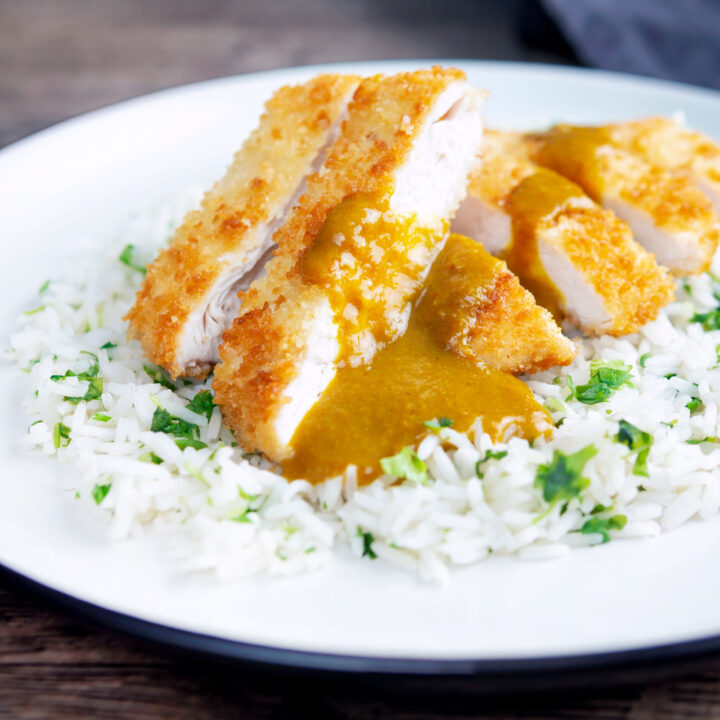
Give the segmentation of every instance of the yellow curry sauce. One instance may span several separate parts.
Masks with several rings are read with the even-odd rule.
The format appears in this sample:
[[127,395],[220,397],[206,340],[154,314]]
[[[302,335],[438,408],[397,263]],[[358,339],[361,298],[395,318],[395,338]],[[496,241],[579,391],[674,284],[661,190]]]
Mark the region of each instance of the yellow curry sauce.
[[552,171],[540,169],[516,186],[508,198],[507,208],[512,218],[512,240],[505,259],[510,270],[518,276],[523,284],[534,296],[537,302],[552,312],[557,321],[561,318],[561,308],[564,298],[547,273],[539,257],[537,231],[542,223],[567,206],[568,201],[584,197],[584,193],[577,185]]
[[448,232],[448,223],[440,219],[420,220],[414,216],[400,216],[390,212],[388,196],[380,193],[358,193],[348,197],[330,212],[313,246],[303,259],[302,270],[305,280],[326,286],[339,328],[340,365],[358,366],[372,359],[375,351],[396,339],[404,331],[410,304],[422,287],[429,265]]
[[[380,350],[369,364],[341,367],[325,392],[307,414],[292,437],[293,456],[282,465],[285,477],[319,481],[342,473],[348,465],[357,465],[359,482],[369,482],[380,473],[379,460],[397,453],[404,447],[413,445],[428,432],[425,422],[441,416],[453,420],[452,428],[462,432],[470,430],[476,418],[481,418],[484,430],[497,440],[512,431],[531,440],[551,428],[549,417],[522,382],[509,374],[469,361],[449,350],[449,338],[462,327],[453,322],[450,305],[441,303],[439,298],[454,298],[471,291],[473,275],[478,286],[493,275],[481,262],[488,257],[480,247],[466,238],[452,234],[424,285],[415,278],[413,295],[404,298],[415,301],[406,332]],[[372,198],[355,196],[344,217],[357,218]],[[322,278],[322,261],[307,255],[305,269],[309,277]],[[389,233],[398,226],[414,233],[415,222],[386,218],[382,227]],[[330,247],[333,235],[325,234],[321,253],[337,264],[339,252]],[[403,256],[414,243],[404,235],[398,241],[398,247],[387,252],[392,257]],[[373,281],[388,284],[395,269],[383,267]],[[339,285],[333,301],[337,316],[344,317],[341,304],[345,298]],[[367,326],[382,326],[381,320],[370,313],[377,308],[369,302]],[[426,230],[416,242],[425,249],[430,246]],[[448,255],[454,255],[456,273],[447,273]],[[350,297],[356,292],[362,281],[349,283]],[[339,207],[334,222],[344,215],[346,208]],[[343,232],[337,224],[331,229],[335,236]],[[458,318],[462,311],[462,302],[455,308]],[[347,323],[341,324],[341,331],[348,332]],[[476,257],[468,248],[477,247]]]
[[544,135],[535,153],[535,158],[538,163],[576,182],[595,201],[601,203],[600,180],[597,169],[596,152],[600,147],[613,144],[610,132],[604,127],[585,127],[559,126]]

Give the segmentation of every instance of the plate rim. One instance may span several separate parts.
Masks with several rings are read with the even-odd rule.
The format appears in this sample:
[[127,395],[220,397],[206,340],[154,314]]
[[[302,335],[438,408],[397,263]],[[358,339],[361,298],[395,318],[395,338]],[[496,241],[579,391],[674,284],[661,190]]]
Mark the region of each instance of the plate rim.
[[583,684],[599,684],[625,670],[631,670],[635,674],[669,665],[678,670],[680,665],[720,655],[720,634],[688,640],[625,650],[519,658],[415,658],[334,653],[286,648],[237,640],[184,629],[145,619],[105,607],[54,588],[0,563],[0,577],[14,588],[38,598],[84,622],[170,650],[234,664],[246,664],[266,670],[277,670],[340,676],[444,677],[490,679],[497,682],[525,678],[521,687],[534,688],[541,679],[543,689],[549,689],[577,685],[578,678],[583,678]]
[[[526,678],[543,679],[543,686],[561,687],[576,683],[578,675],[643,667],[677,666],[682,663],[720,655],[720,633],[684,640],[620,650],[513,658],[431,658],[332,653],[259,644],[185,629],[125,613],[75,596],[0,562],[0,577],[7,583],[83,621],[165,648],[224,661],[305,673],[312,672],[339,675],[472,677],[477,678]],[[24,136],[0,149],[0,164],[16,153],[83,123],[95,121],[112,112],[126,110],[136,103],[158,101],[193,89],[248,79],[307,74],[314,72],[356,72],[361,68],[396,69],[433,65],[474,66],[491,70],[557,74],[577,77],[588,76],[615,83],[649,85],[666,91],[688,93],[710,100],[720,101],[720,92],[705,87],[629,73],[559,64],[467,58],[404,59],[333,62],[285,67],[228,75],[171,86],[110,103],[58,122]]]

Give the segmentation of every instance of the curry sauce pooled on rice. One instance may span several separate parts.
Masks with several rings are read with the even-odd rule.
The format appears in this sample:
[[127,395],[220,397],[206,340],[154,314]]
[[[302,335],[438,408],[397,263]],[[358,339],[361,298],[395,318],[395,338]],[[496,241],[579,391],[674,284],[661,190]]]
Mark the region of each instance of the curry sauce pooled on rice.
[[[12,349],[31,377],[29,443],[82,468],[76,495],[109,510],[116,536],[167,526],[192,539],[188,567],[235,575],[299,572],[326,562],[333,544],[347,541],[358,555],[379,558],[442,581],[447,567],[477,561],[492,551],[555,558],[574,545],[655,534],[697,516],[710,517],[720,506],[718,419],[720,321],[714,276],[704,273],[717,245],[717,220],[708,193],[708,163],[694,162],[688,145],[716,148],[711,140],[660,119],[590,130],[565,126],[527,135],[483,130],[480,109],[484,96],[458,70],[437,68],[390,76],[325,76],[278,92],[230,168],[146,270],[167,229],[139,220],[119,258],[96,259],[44,287],[42,305],[26,314]],[[658,134],[683,146],[679,152],[658,151]],[[134,339],[126,342],[124,312]],[[575,138],[600,138],[587,147]],[[685,276],[674,286],[668,271]]]

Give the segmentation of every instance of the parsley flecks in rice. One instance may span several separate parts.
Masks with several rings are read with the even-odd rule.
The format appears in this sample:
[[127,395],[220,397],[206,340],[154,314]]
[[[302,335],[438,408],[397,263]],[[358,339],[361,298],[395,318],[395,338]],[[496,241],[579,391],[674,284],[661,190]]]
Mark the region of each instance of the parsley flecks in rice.
[[136,248],[133,244],[127,244],[118,257],[119,261],[131,269],[145,275],[147,271],[145,266],[138,264],[134,259],[134,255]]
[[416,452],[411,448],[406,446],[397,454],[393,456],[380,459],[380,464],[383,472],[395,478],[404,479],[421,484],[426,484],[428,480],[427,466],[418,456]]
[[211,391],[207,390],[202,390],[195,395],[192,400],[188,403],[187,408],[196,413],[201,415],[205,415],[208,420],[210,420],[215,405]]
[[627,522],[626,516],[618,514],[610,517],[593,517],[585,521],[580,531],[584,534],[597,535],[601,536],[603,545],[611,540],[610,531],[615,530],[620,531],[626,526]]
[[440,417],[439,419],[435,419],[428,421],[424,421],[424,426],[432,430],[439,430],[443,428],[450,427],[452,426],[453,422],[452,420],[445,417]]
[[486,450],[484,457],[479,460],[475,463],[475,472],[478,478],[483,478],[484,476],[480,469],[487,461],[493,459],[500,460],[508,455],[508,451],[504,450],[500,451]]
[[362,556],[367,557],[370,559],[377,559],[377,556],[372,547],[374,539],[372,533],[364,531],[361,527],[357,526],[357,536],[362,540]]
[[540,465],[536,471],[535,486],[543,490],[543,499],[552,506],[560,500],[570,500],[580,497],[581,491],[591,483],[588,478],[582,476],[582,472],[587,462],[599,452],[592,444],[571,454],[566,454],[556,449],[549,463]]
[[720,424],[717,405],[720,390],[719,285],[709,274],[681,280],[689,290],[634,336],[576,339],[580,349],[573,364],[524,378],[558,425],[551,440],[529,443],[516,437],[495,445],[480,429],[470,438],[455,431],[449,418],[428,419],[426,436],[416,448],[406,448],[384,461],[386,476],[358,490],[354,468],[320,486],[285,481],[255,448],[241,448],[222,424],[208,382],[174,381],[144,358],[137,342],[127,342],[124,316],[143,277],[143,261],[150,260],[184,213],[198,202],[201,193],[133,221],[115,242],[87,242],[50,281],[29,291],[27,309],[11,342],[11,359],[28,379],[27,410],[33,424],[17,424],[24,443],[76,466],[74,490],[80,500],[108,519],[111,536],[117,539],[154,531],[171,532],[183,547],[187,571],[216,571],[222,578],[261,573],[290,574],[317,568],[331,560],[333,547],[344,543],[359,557],[377,555],[428,580],[444,581],[450,567],[477,562],[492,553],[554,558],[574,546],[658,534],[696,517],[709,518],[720,506]]
[[573,388],[572,397],[585,404],[594,404],[606,401],[621,387],[625,385],[630,385],[631,374],[629,366],[618,360],[606,362],[602,360],[592,360],[590,367],[590,378],[587,384],[577,386]]
[[618,441],[627,445],[630,450],[638,453],[637,454],[633,468],[633,474],[648,477],[647,459],[653,442],[652,436],[648,433],[641,430],[625,420],[620,420],[617,438]]

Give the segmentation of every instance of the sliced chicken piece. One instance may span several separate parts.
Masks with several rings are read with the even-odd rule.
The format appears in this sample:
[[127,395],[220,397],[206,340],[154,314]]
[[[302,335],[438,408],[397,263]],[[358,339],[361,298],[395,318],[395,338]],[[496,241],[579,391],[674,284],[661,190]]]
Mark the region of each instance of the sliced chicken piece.
[[713,140],[707,136],[683,125],[671,118],[663,117],[651,117],[635,121],[605,126],[615,144],[640,156],[650,163],[674,172],[679,172],[690,176],[713,204],[716,212],[720,212],[720,146]]
[[266,276],[256,281],[245,296],[243,313],[225,334],[213,385],[226,421],[244,445],[258,448],[278,462],[292,454],[291,441],[296,428],[327,387],[340,366],[355,366],[370,362],[376,351],[405,332],[411,305],[447,235],[447,220],[465,193],[467,178],[482,138],[481,101],[484,94],[469,88],[461,71],[435,68],[388,77],[376,76],[362,81],[355,94],[340,136],[329,151],[324,166],[308,180],[307,191],[276,236],[278,255],[268,264]]
[[150,266],[135,303],[127,315],[130,336],[140,340],[148,358],[169,371],[172,376],[205,376],[218,359],[218,345],[222,333],[237,315],[241,301],[238,296],[262,271],[272,252],[274,232],[282,223],[304,189],[305,178],[321,165],[325,150],[336,137],[348,103],[360,79],[354,76],[322,75],[302,85],[283,87],[269,100],[258,127],[246,141],[224,176],[204,197],[201,208],[188,214],[169,245]]
[[533,296],[520,283],[504,262],[489,255],[478,242],[464,236],[453,233],[434,263],[418,308],[414,312],[422,312],[422,322],[432,327],[436,337],[443,347],[471,360],[514,374],[538,372],[553,366],[570,364],[575,354],[575,345],[563,335],[549,311],[537,305]]
[[718,221],[710,202],[688,177],[670,172],[614,144],[608,131],[602,128],[578,128],[559,126],[546,133],[529,137],[533,152],[533,158],[540,164],[557,172],[580,185],[593,199],[615,212],[617,216],[629,223],[637,241],[656,256],[658,262],[679,275],[698,273],[708,269],[718,242]]
[[530,159],[528,146],[521,133],[505,132],[486,129],[479,159],[470,178],[467,195],[462,201],[452,222],[452,232],[468,236],[481,243],[486,250],[493,255],[502,256],[508,249],[512,240],[512,222],[505,206],[509,195],[521,180],[537,171],[537,167]]
[[[629,227],[610,212],[599,207],[575,184],[553,172],[535,165],[529,158],[528,144],[517,134],[487,131],[483,161],[476,169],[469,184],[468,196],[463,202],[453,223],[453,230],[466,233],[484,243],[487,236],[496,233],[489,241],[489,249],[506,259],[509,267],[542,305],[552,310],[557,317],[567,317],[586,333],[619,335],[635,332],[642,324],[655,317],[660,308],[673,299],[673,284],[666,271],[655,263],[654,258],[634,241]],[[505,218],[502,227],[494,220],[499,214]],[[471,215],[475,223],[466,221]]]
[[617,336],[635,332],[645,323],[656,318],[659,310],[674,299],[674,284],[666,269],[656,263],[654,257],[634,241],[630,228],[610,211],[600,208],[573,183],[551,171],[541,170],[520,183],[511,193],[507,207],[513,219],[513,242],[507,256],[508,264],[540,303],[566,317],[588,334],[608,334]]

